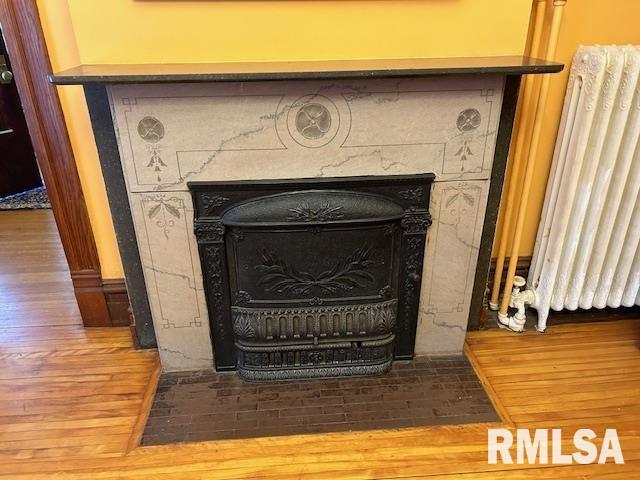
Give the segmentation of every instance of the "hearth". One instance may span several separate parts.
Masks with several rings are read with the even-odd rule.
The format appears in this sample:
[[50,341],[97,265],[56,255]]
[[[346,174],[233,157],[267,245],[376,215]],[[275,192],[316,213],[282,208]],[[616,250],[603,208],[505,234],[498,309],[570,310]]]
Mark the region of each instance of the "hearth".
[[188,184],[194,199],[194,229],[198,242],[216,361],[217,370],[237,369],[242,378],[253,381],[385,373],[390,369],[393,358],[409,359],[413,357],[426,230],[432,221],[428,211],[432,174],[421,175],[226,182],[192,182]]
[[501,421],[472,366],[464,356],[421,356],[410,362],[394,362],[391,371],[383,377],[350,377],[314,379],[256,384],[243,381],[236,375],[206,371],[167,373],[161,375],[141,443],[147,445],[284,435],[311,434],[347,431],[363,431],[493,422]]

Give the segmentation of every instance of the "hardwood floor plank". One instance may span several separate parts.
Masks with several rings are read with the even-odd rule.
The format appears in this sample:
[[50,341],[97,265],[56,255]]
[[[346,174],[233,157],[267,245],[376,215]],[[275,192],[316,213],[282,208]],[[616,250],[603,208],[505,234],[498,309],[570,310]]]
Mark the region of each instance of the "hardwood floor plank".
[[544,336],[532,331],[519,336],[498,329],[468,334],[466,352],[509,428],[562,428],[564,445],[568,447],[574,430],[618,428],[626,464],[552,466],[548,465],[487,465],[487,424],[248,439],[135,448],[152,396],[159,365],[156,351],[135,351],[127,328],[83,329],[50,211],[0,213],[0,423],[0,480],[88,479],[97,480],[305,479],[438,478],[444,480],[620,479],[640,478],[640,321],[627,320],[603,323],[552,325]]

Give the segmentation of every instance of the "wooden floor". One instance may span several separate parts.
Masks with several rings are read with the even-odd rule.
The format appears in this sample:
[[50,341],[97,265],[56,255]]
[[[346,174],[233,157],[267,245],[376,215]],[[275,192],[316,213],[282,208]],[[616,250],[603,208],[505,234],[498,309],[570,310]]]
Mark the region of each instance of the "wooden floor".
[[509,427],[561,427],[567,438],[578,428],[592,428],[602,436],[603,428],[618,428],[626,465],[515,466],[487,464],[486,425],[477,425],[240,440],[130,449],[146,412],[145,395],[159,364],[155,351],[133,351],[127,329],[82,329],[50,211],[0,212],[0,479],[222,479],[251,478],[287,479],[422,478],[434,475],[442,479],[640,479],[640,322],[623,321],[551,327],[546,335],[531,333],[518,335],[496,330],[469,335],[467,351],[490,390]]

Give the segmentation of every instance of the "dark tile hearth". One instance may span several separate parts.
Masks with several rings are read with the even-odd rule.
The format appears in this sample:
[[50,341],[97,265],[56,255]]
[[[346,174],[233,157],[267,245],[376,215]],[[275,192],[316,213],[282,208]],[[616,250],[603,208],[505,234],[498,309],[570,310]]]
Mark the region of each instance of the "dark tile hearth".
[[247,383],[233,373],[217,373],[208,371],[169,373],[161,376],[141,443],[147,445],[267,436],[415,427],[501,421],[466,357],[421,357],[411,362],[394,362],[391,372],[383,376],[338,378],[314,380],[262,383]]

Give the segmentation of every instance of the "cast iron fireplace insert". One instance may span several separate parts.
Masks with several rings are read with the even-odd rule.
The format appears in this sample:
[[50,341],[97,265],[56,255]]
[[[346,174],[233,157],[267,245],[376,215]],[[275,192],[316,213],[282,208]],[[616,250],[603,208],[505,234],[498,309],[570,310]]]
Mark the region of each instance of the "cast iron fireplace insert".
[[390,369],[392,359],[413,359],[426,232],[431,220],[428,209],[433,174],[417,175],[188,183],[194,202],[194,230],[198,242],[217,371],[237,370],[242,379],[256,381],[385,373]]

